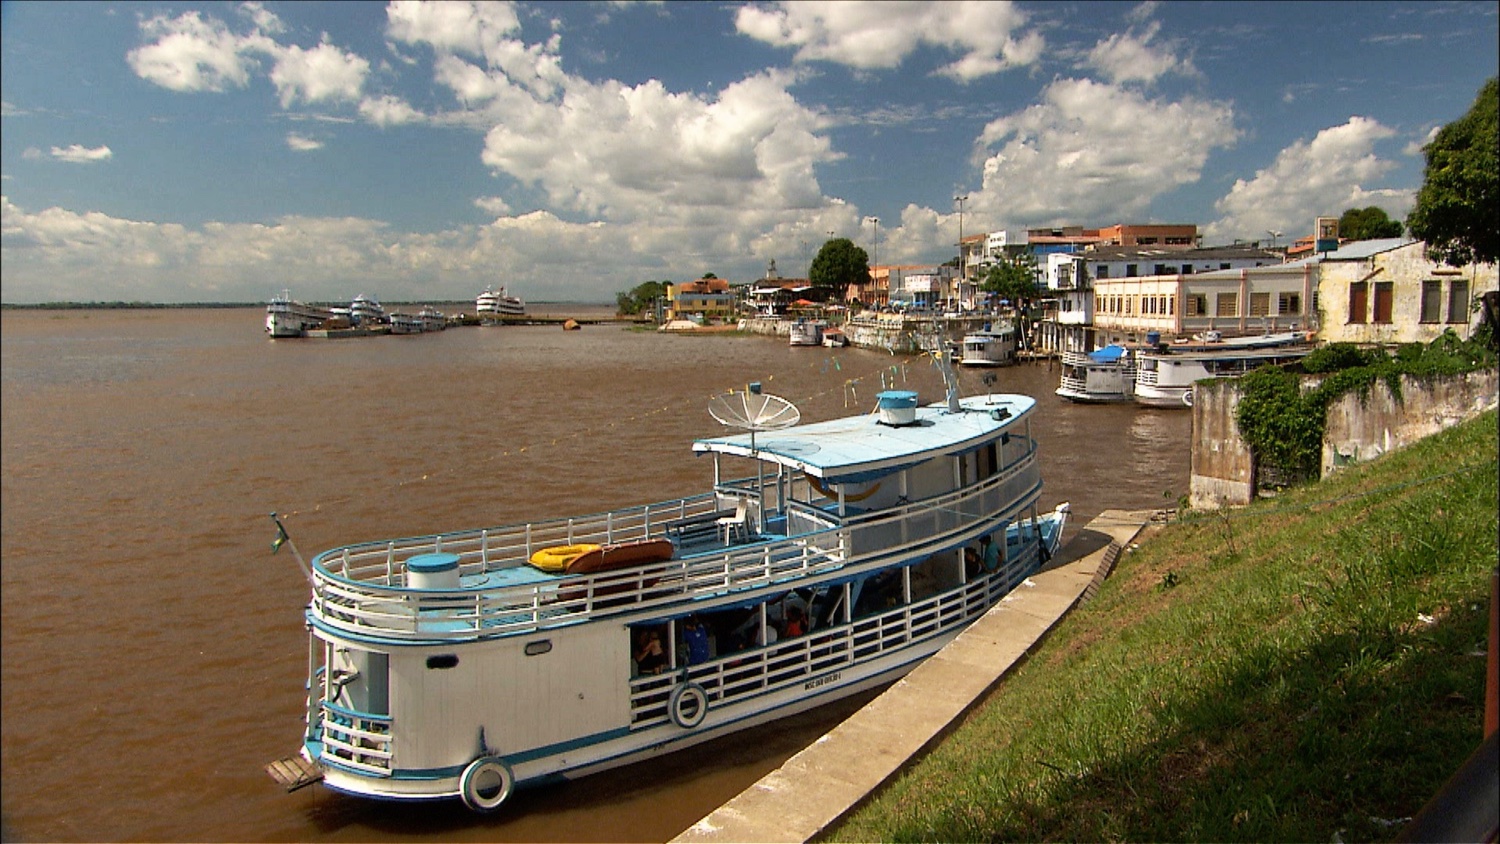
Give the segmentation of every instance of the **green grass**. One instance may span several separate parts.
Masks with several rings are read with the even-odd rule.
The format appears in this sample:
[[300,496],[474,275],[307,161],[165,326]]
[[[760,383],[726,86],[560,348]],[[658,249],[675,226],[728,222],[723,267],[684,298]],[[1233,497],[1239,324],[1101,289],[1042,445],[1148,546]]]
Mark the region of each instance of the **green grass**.
[[1096,598],[1067,616],[1038,650],[935,748],[876,794],[827,836],[831,840],[955,841],[1028,840],[1294,841],[1381,840],[1397,835],[1481,740],[1489,583],[1497,558],[1497,423],[1494,411],[1379,460],[1343,470],[1329,479],[1225,515],[1190,512],[1124,555]]

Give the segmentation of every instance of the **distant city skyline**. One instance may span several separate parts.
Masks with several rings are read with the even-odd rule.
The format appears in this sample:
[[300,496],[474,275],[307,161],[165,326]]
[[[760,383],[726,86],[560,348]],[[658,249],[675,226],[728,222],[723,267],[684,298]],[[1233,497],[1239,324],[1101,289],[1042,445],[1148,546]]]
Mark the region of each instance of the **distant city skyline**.
[[1196,223],[1206,246],[1258,240],[1286,245],[1311,233],[1315,218],[1373,205],[1403,220],[1422,181],[1422,144],[1469,108],[1483,82],[1500,72],[1500,27],[1494,2],[1256,3],[806,2],[782,3],[84,3],[0,3],[0,301],[20,304],[50,301],[261,302],[285,288],[298,298],[333,302],[366,292],[391,301],[467,301],[489,284],[536,301],[606,302],[646,280],[688,282],[708,272],[737,283],[760,277],[772,259],[783,275],[798,277],[828,237],[849,237],[883,264],[936,264],[956,257],[959,235],[1057,225]]

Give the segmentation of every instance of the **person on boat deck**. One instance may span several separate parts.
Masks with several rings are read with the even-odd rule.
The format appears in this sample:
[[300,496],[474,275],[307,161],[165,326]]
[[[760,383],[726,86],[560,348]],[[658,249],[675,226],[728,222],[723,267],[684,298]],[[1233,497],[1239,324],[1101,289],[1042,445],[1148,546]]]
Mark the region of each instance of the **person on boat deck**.
[[690,616],[684,621],[683,634],[687,656],[688,665],[702,664],[710,659],[711,652],[707,628],[696,616]]
[[634,658],[640,674],[659,674],[666,667],[667,659],[661,644],[659,631],[654,630],[646,631],[642,630],[637,637],[637,646],[634,654]]
[[963,550],[963,554],[966,576],[970,578],[977,576],[980,570],[980,556],[977,550],[966,546]]
[[999,543],[994,542],[992,535],[980,536],[982,566],[986,572],[994,572],[1000,567],[1000,548]]
[[786,638],[805,635],[806,631],[806,625],[802,610],[796,605],[786,608],[785,634]]

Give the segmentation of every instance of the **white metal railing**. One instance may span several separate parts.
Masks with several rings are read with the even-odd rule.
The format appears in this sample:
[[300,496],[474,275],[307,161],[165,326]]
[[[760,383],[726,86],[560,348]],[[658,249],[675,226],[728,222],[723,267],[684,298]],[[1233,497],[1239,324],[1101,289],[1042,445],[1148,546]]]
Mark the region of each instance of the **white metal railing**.
[[354,770],[370,776],[386,777],[391,775],[392,738],[391,734],[392,719],[388,717],[356,712],[323,700],[321,720],[322,761]]
[[[641,729],[669,723],[668,702],[673,687],[682,682],[694,682],[705,690],[711,709],[791,687],[940,637],[967,626],[1015,588],[1038,565],[1037,543],[1033,542],[1009,558],[1001,571],[907,605],[760,647],[722,655],[701,664],[633,678],[630,684],[631,729]],[[836,683],[859,679],[851,676]]]
[[714,512],[718,505],[714,493],[586,517],[348,547],[324,553],[314,560],[313,615],[316,624],[340,631],[398,639],[432,641],[473,639],[575,623],[599,615],[672,603],[683,597],[748,590],[793,578],[880,567],[902,557],[962,540],[978,523],[990,521],[1033,501],[1041,485],[1034,441],[1018,436],[1011,441],[1019,454],[1003,471],[979,484],[937,497],[845,517],[815,507],[789,502],[808,529],[785,538],[694,553],[682,558],[589,575],[564,575],[537,582],[487,588],[407,589],[404,563],[410,556],[441,551],[458,555],[460,579],[523,566],[534,549],[560,544],[619,542],[661,536],[665,521]]

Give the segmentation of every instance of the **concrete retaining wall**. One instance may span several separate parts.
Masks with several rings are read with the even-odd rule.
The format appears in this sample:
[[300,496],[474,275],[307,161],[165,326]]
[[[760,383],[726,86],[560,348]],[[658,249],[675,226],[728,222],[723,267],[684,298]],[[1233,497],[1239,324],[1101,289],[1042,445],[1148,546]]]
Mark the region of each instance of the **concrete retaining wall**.
[[[1460,376],[1418,379],[1402,376],[1399,401],[1383,381],[1377,381],[1363,398],[1358,392],[1343,396],[1328,408],[1320,471],[1323,477],[1340,467],[1378,457],[1496,407],[1500,384],[1495,369]],[[1249,446],[1240,435],[1234,415],[1242,393],[1237,381],[1221,381],[1195,386],[1189,503],[1195,510],[1248,504],[1256,494],[1255,466]]]
[[1321,460],[1321,474],[1326,476],[1340,467],[1368,460],[1410,444],[1497,406],[1497,371],[1489,370],[1456,377],[1419,379],[1402,376],[1399,401],[1383,381],[1377,381],[1364,398],[1356,393],[1347,394],[1329,407]]
[[1249,445],[1241,436],[1234,416],[1242,393],[1237,382],[1218,381],[1194,386],[1189,504],[1193,509],[1213,509],[1228,505],[1241,505],[1249,503],[1255,495],[1255,477],[1253,460]]

